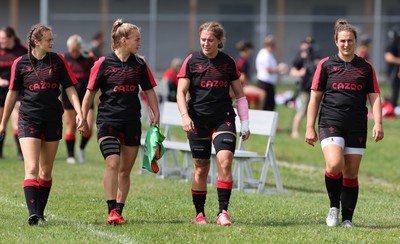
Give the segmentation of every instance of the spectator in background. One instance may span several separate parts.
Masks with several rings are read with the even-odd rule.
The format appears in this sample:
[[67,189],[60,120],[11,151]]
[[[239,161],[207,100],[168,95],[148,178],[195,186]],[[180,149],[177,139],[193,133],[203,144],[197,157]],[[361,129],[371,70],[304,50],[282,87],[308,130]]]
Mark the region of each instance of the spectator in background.
[[288,68],[286,64],[282,63],[278,64],[274,56],[275,44],[275,39],[273,35],[268,35],[264,40],[264,46],[258,53],[256,59],[256,66],[258,83],[258,87],[262,89],[266,92],[266,97],[264,105],[262,110],[274,111],[276,103],[275,100],[275,86],[277,82],[278,78],[278,74],[282,74],[287,72]]
[[307,37],[306,39],[302,41],[300,45],[300,49],[293,62],[290,71],[290,76],[301,78],[298,82],[297,87],[295,93],[295,99],[296,113],[293,119],[292,126],[291,137],[294,139],[300,139],[300,134],[299,132],[301,123],[303,119],[306,114],[308,104],[310,96],[310,91],[313,75],[315,71],[319,59],[315,53],[313,46],[313,40],[311,37]]
[[[83,52],[83,43],[82,38],[78,35],[71,35],[67,41],[67,46],[68,52],[64,56],[64,57],[72,71],[78,82],[75,86],[80,102],[82,103],[87,87],[91,69],[94,63],[95,59],[94,55],[90,56],[91,52]],[[65,130],[66,128],[65,137],[68,156],[66,162],[72,164],[76,163],[75,156],[75,145],[76,123],[76,112],[68,98],[68,97],[64,88],[62,90],[62,99],[64,111]],[[87,116],[88,128],[88,133],[81,135],[81,139],[78,154],[78,161],[81,163],[85,162],[85,148],[92,134],[94,118],[93,104]]]
[[[22,55],[27,53],[28,50],[26,46],[21,44],[20,38],[16,35],[15,30],[11,27],[6,27],[0,28],[0,121],[3,114],[6,95],[7,95],[9,83],[11,75],[11,67],[15,59]],[[19,160],[23,160],[23,156],[18,137],[18,114],[20,103],[21,102],[17,101],[12,114],[12,122],[14,138],[17,148],[17,156]],[[3,140],[0,140],[0,158],[4,157],[3,156],[3,151],[4,137]]]
[[[256,86],[250,84],[250,76],[251,78],[250,69],[250,64],[249,59],[253,52],[253,45],[249,42],[240,41],[235,45],[239,52],[239,57],[237,62],[237,66],[241,74],[239,79],[242,85],[244,94],[245,94],[249,103],[255,102],[255,109],[263,109],[265,101],[266,95],[264,90]],[[234,93],[232,91],[230,96],[234,97]]]
[[176,95],[177,91],[178,81],[177,75],[181,67],[182,63],[182,59],[178,58],[177,58],[172,59],[172,60],[169,68],[165,70],[165,71],[162,78],[162,82],[168,84],[168,94],[167,99],[172,102],[176,102]]
[[387,45],[385,49],[384,58],[387,63],[387,76],[390,83],[391,89],[391,95],[390,102],[394,108],[395,106],[396,108],[399,95],[400,85],[400,68],[399,70],[400,64],[400,50],[399,46],[400,36],[399,30],[397,26],[394,26],[388,33],[388,41]]
[[99,31],[94,34],[92,38],[90,51],[95,55],[96,59],[101,58],[99,57],[104,56],[103,51],[103,47],[105,43],[104,37],[103,33]]
[[368,60],[369,58],[369,49],[371,40],[369,36],[366,34],[365,34],[361,36],[359,42],[356,52],[356,54],[360,57]]

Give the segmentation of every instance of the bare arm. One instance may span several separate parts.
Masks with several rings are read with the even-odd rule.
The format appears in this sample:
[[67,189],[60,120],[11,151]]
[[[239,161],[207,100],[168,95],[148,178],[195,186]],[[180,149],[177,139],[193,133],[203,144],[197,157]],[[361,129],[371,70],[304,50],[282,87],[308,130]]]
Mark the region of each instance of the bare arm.
[[189,115],[186,103],[187,99],[186,100],[190,84],[190,80],[186,78],[180,78],[178,83],[177,92],[176,99],[177,97],[177,105],[181,115],[182,119],[182,128],[187,132],[192,132],[194,129],[194,124]]
[[0,136],[4,136],[7,124],[8,121],[10,117],[16,102],[19,94],[19,91],[15,90],[9,90],[7,94],[5,102],[3,116],[0,125]]
[[318,138],[317,134],[315,130],[315,124],[319,109],[319,106],[322,98],[323,92],[319,91],[311,90],[310,98],[307,110],[307,115],[306,130],[305,141],[309,144],[313,146],[316,141],[317,143]]
[[371,106],[374,119],[374,124],[372,132],[372,136],[373,136],[375,142],[377,142],[383,139],[384,135],[382,124],[382,113],[381,98],[379,93],[369,93],[368,96]]
[[146,95],[149,105],[149,106],[148,110],[151,122],[151,126],[154,126],[159,124],[160,114],[159,110],[157,97],[155,92],[154,89],[150,89],[145,91],[144,91]]
[[386,62],[391,64],[400,65],[400,57],[397,57],[390,52],[385,52],[384,57],[384,58]]

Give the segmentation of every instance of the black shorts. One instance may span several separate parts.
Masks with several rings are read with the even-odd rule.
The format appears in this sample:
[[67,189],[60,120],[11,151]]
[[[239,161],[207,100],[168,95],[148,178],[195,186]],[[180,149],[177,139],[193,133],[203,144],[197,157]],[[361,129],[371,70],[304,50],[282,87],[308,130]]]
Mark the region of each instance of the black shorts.
[[344,138],[345,143],[345,147],[358,148],[366,148],[367,132],[367,130],[363,129],[349,127],[341,126],[333,126],[319,125],[319,137],[320,141],[330,137],[340,137]]
[[[214,121],[212,119],[208,119],[192,118],[195,126],[195,133],[187,133],[187,137],[189,141],[189,144],[192,144],[192,141],[196,141],[196,146],[199,146],[199,143],[209,150],[209,152],[206,152],[207,157],[204,154],[202,158],[208,158],[211,156],[211,149],[212,137],[213,133],[223,131],[228,131],[233,133],[236,135],[235,117],[226,117],[222,119],[218,119]],[[192,157],[198,157],[192,151]],[[209,140],[204,140],[205,138],[209,138]]]
[[63,126],[61,118],[54,121],[42,121],[35,119],[27,118],[20,113],[18,123],[18,138],[31,137],[40,139],[47,142],[54,141],[58,141],[62,139],[62,130]]
[[[65,110],[74,110],[74,108],[71,103],[65,91],[64,89],[61,98],[62,103],[64,111]],[[79,93],[78,94],[79,100],[81,105],[82,105],[84,96],[84,93],[83,95]],[[93,101],[90,109],[94,109],[94,104]]]
[[132,146],[140,146],[141,132],[142,134],[141,127],[141,122],[139,118],[138,120],[132,121],[128,123],[124,123],[102,122],[97,122],[97,139],[110,136],[118,139],[121,145]]
[[6,98],[8,91],[8,87],[0,87],[0,107],[4,107]]

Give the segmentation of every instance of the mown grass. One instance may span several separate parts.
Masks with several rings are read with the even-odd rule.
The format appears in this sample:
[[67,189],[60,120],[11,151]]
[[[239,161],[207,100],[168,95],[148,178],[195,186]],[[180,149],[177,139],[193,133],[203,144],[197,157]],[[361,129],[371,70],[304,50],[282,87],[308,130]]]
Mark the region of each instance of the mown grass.
[[[24,172],[23,163],[16,160],[16,154],[11,136],[6,137],[5,158],[1,159],[0,190],[0,243],[193,243],[400,243],[400,217],[398,203],[400,173],[397,164],[399,120],[384,120],[386,138],[377,145],[370,140],[360,170],[360,195],[354,219],[357,228],[351,229],[326,227],[325,221],[328,205],[323,176],[324,161],[319,146],[312,148],[301,140],[291,140],[286,130],[294,113],[290,108],[279,106],[279,127],[284,130],[278,133],[274,147],[277,158],[281,163],[279,167],[284,187],[288,190],[287,194],[266,195],[233,192],[229,211],[234,224],[229,227],[222,227],[212,224],[201,226],[190,224],[190,219],[194,217],[194,209],[191,200],[189,183],[179,179],[160,179],[150,174],[139,174],[139,163],[136,164],[132,174],[131,189],[124,212],[127,224],[115,227],[106,225],[106,204],[104,198],[103,183],[104,164],[96,142],[92,139],[88,145],[87,154],[88,162],[84,164],[69,165],[65,163],[65,143],[61,141],[54,168],[53,187],[46,212],[47,220],[45,225],[32,227],[27,224],[27,212],[22,187]],[[206,206],[207,217],[212,223],[215,219],[218,207],[217,196],[215,187],[209,187]],[[260,138],[254,137],[248,142],[262,153],[264,149]],[[274,183],[270,173],[267,183],[271,188]],[[254,164],[255,172],[259,171],[259,165]],[[308,166],[300,169],[296,168],[299,164]]]

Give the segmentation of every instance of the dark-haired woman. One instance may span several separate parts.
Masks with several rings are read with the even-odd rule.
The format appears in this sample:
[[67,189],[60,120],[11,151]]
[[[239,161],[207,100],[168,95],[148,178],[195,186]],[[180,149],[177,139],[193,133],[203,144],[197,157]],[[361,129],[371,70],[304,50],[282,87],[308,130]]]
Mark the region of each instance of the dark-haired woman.
[[[1,120],[4,109],[5,100],[8,90],[9,83],[11,75],[11,67],[15,59],[22,55],[27,53],[27,47],[21,43],[20,38],[16,35],[15,30],[11,27],[7,26],[0,29],[0,120]],[[22,160],[23,158],[21,148],[19,143],[18,134],[18,109],[20,104],[18,100],[12,114],[12,122],[14,138],[16,143],[18,159]],[[3,157],[3,146],[4,140],[0,140],[0,158]]]
[[138,50],[141,45],[141,33],[138,27],[129,23],[124,23],[119,19],[113,25],[111,36],[113,52],[95,62],[94,66],[91,71],[89,82],[82,106],[84,118],[86,118],[96,92],[101,91],[100,101],[97,118],[97,137],[101,152],[105,161],[104,188],[108,211],[107,223],[111,225],[125,224],[125,219],[121,216],[130,188],[130,174],[138,153],[141,135],[141,107],[138,95],[140,88],[145,92],[150,109],[151,125],[154,126],[159,123],[160,117],[157,98],[154,89],[156,83],[150,70],[143,58],[139,57]]
[[53,42],[53,33],[50,27],[43,25],[34,25],[28,35],[28,53],[16,59],[12,65],[9,91],[6,98],[3,118],[0,125],[0,135],[4,135],[7,123],[18,97],[21,101],[18,125],[18,135],[24,157],[25,167],[24,192],[29,213],[28,224],[35,225],[44,221],[44,212],[52,184],[52,170],[59,142],[62,137],[62,118],[63,110],[61,102],[58,98],[60,94],[60,85],[64,86],[71,102],[77,114],[77,124],[80,131],[85,132],[87,125],[82,116],[80,103],[75,89],[73,85],[77,82],[62,56],[52,52]]
[[357,38],[357,32],[354,26],[350,24],[346,20],[340,19],[336,22],[334,39],[339,53],[323,59],[318,64],[312,83],[310,100],[308,106],[305,142],[313,146],[318,139],[315,129],[316,118],[319,110],[319,119],[318,123],[320,142],[326,163],[325,180],[326,187],[330,202],[330,208],[326,220],[326,224],[331,227],[339,225],[339,210],[342,209],[342,227],[353,227],[352,218],[357,203],[359,188],[358,173],[363,153],[366,147],[367,133],[367,114],[368,110],[366,106],[367,97],[371,105],[374,121],[372,133],[375,142],[382,140],[384,136],[382,124],[382,113],[380,92],[374,68],[366,59],[358,57],[355,53]]

